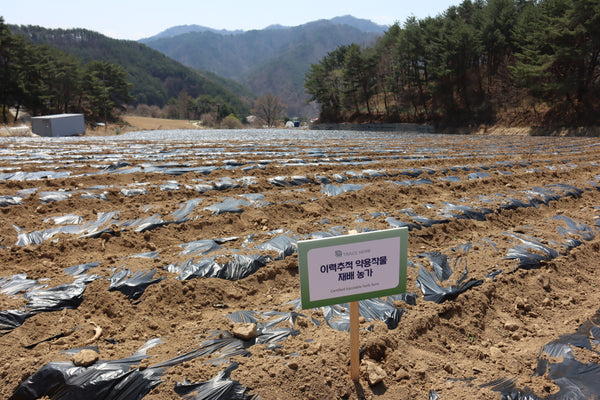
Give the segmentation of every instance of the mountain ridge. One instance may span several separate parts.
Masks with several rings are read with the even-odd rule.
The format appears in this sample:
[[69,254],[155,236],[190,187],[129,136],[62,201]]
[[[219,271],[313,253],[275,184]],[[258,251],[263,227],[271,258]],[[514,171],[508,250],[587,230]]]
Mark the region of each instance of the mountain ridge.
[[113,39],[96,32],[81,28],[63,29],[49,29],[36,26],[10,26],[13,32],[23,35],[31,42],[49,45],[75,55],[85,63],[94,60],[108,61],[124,67],[133,86],[132,94],[136,104],[165,106],[170,98],[176,98],[183,90],[193,97],[208,93],[212,96],[221,97],[241,115],[248,110],[256,96],[272,93],[280,96],[287,109],[287,116],[312,118],[318,116],[318,106],[308,104],[308,97],[304,89],[304,78],[311,64],[319,62],[326,54],[341,46],[356,43],[366,46],[372,44],[381,34],[364,30],[385,30],[384,26],[349,16],[342,16],[331,20],[321,19],[294,27],[272,26],[266,29],[240,32],[214,29],[189,25],[169,28],[166,35],[148,42]]
[[382,35],[386,27],[350,16],[342,16],[331,20],[321,19],[293,27],[273,26],[260,30],[252,30],[241,33],[226,35],[206,30],[199,32],[192,31],[175,36],[145,41],[144,44],[191,68],[209,71],[226,78],[233,79],[247,86],[258,95],[269,93],[277,94],[287,106],[288,116],[316,117],[315,107],[308,105],[308,97],[304,90],[304,78],[311,64],[318,62],[328,53],[343,45],[356,43],[362,46],[370,45]]
[[99,33],[81,28],[65,29],[50,29],[37,26],[17,26],[10,26],[12,33],[23,36],[27,40],[36,44],[52,46],[75,56],[84,63],[92,61],[105,61],[122,66],[128,75],[128,80],[133,86],[131,93],[135,104],[143,104],[165,106],[170,99],[178,96],[184,90],[193,97],[205,94],[215,98],[220,98],[231,105],[235,111],[242,116],[249,111],[249,106],[240,98],[244,96],[249,97],[250,91],[246,93],[243,87],[238,83],[213,74],[208,71],[194,70],[139,42],[109,38]]
[[[294,28],[295,26],[290,26],[279,24],[272,24],[264,28],[260,29],[243,30],[239,29],[234,30],[224,29],[218,29],[202,25],[192,24],[178,25],[166,29],[150,37],[139,39],[138,42],[145,43],[159,39],[173,37],[192,32],[210,32],[225,35],[235,35],[257,30],[270,30]],[[357,18],[351,15],[345,15],[327,19],[321,19],[304,23],[297,26],[301,26],[322,20],[329,21],[336,24],[352,26],[365,32],[378,33],[383,34],[389,26],[377,24],[370,20],[366,19]]]
[[212,32],[218,34],[229,35],[240,34],[246,31],[240,30],[235,30],[217,29],[201,25],[192,24],[190,25],[179,25],[168,28],[151,37],[139,39],[138,42],[143,43],[154,40],[165,38],[173,37],[181,35],[192,32]]

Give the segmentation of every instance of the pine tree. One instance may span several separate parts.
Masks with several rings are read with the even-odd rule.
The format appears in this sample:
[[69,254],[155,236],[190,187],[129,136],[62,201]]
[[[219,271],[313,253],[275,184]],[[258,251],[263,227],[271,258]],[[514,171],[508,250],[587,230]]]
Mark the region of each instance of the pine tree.
[[85,97],[92,117],[94,119],[107,121],[115,118],[114,113],[115,109],[124,109],[124,104],[132,100],[129,94],[130,86],[126,79],[126,74],[122,67],[106,62],[92,61],[86,65],[84,75],[84,82],[83,84]]
[[1,111],[0,119],[4,122],[8,122],[8,108],[14,104],[17,100],[18,80],[18,72],[16,60],[16,44],[8,25],[4,24],[4,19],[0,16],[0,99]]

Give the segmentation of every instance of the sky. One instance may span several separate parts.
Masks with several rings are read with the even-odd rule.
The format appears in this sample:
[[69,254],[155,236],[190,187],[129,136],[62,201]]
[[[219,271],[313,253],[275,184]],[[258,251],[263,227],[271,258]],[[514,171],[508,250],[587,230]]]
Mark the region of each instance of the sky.
[[294,2],[278,0],[106,0],[99,1],[79,0],[28,0],[21,3],[2,0],[0,4],[0,14],[6,24],[23,25],[36,25],[48,28],[83,28],[101,33],[115,39],[137,40],[155,35],[173,26],[194,24],[217,29],[238,30],[262,29],[270,25],[277,24],[288,26],[295,26],[320,19],[328,19],[339,16],[350,15],[358,18],[367,19],[382,25],[390,25],[396,22],[403,22],[412,15],[419,19],[440,14],[450,6],[460,4],[461,0],[306,0]]

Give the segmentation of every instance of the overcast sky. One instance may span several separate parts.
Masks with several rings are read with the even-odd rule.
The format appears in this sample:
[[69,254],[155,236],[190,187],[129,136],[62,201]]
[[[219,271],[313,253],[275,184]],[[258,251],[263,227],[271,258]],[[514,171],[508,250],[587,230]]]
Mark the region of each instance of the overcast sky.
[[295,26],[319,19],[329,19],[337,16],[350,15],[359,18],[368,19],[383,25],[390,25],[397,21],[403,22],[411,15],[420,18],[438,15],[452,5],[460,5],[460,0],[305,0],[294,2],[278,0],[108,0],[97,1],[77,0],[28,0],[21,3],[2,0],[0,7],[0,14],[7,24],[26,25],[37,25],[48,28],[83,28],[95,31],[113,38],[135,40],[152,36],[172,26],[196,24],[218,29],[241,30],[262,29],[270,25],[277,24],[288,26]]

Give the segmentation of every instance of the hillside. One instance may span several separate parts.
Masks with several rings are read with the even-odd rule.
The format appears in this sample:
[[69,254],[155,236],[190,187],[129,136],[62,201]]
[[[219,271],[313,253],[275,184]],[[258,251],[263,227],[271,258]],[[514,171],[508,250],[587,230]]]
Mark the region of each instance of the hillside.
[[97,60],[118,64],[124,68],[133,87],[131,93],[137,103],[164,106],[170,98],[177,97],[183,89],[191,96],[207,95],[220,98],[228,103],[241,115],[247,114],[249,108],[248,104],[241,100],[240,95],[249,98],[255,97],[252,93],[237,83],[213,75],[207,72],[195,71],[186,66],[143,44],[133,41],[111,39],[98,33],[83,29],[48,29],[36,26],[11,26],[11,32],[22,35],[35,44],[45,44],[76,56],[84,62]]
[[458,5],[450,7],[442,14],[420,20],[410,18],[402,24],[394,24],[373,47],[362,47],[354,45],[340,47],[312,66],[306,77],[306,87],[312,98],[321,105],[321,121],[342,122],[408,122],[433,123],[439,128],[484,127],[493,125],[551,127],[600,125],[600,57],[600,9],[597,2],[564,1],[556,3],[551,1],[527,2],[512,0],[497,2],[474,2],[467,0]]
[[[242,34],[246,32],[242,30],[236,30],[216,29],[199,25],[192,24],[190,25],[181,25],[171,27],[157,34],[147,38],[140,39],[139,42],[145,44],[163,38],[168,38],[177,36],[192,32],[210,32],[218,34],[227,35]],[[328,20],[334,24],[351,26],[364,32],[368,32],[382,34],[386,31],[387,27],[382,25],[377,24],[369,20],[357,18],[350,15],[345,15]],[[265,30],[286,29],[291,27],[278,24],[274,24],[263,29]]]
[[243,83],[259,95],[269,92],[279,95],[288,107],[287,111],[290,116],[305,115],[312,112],[310,106],[306,105],[307,98],[303,87],[304,77],[311,65],[339,46],[354,43],[365,46],[373,43],[386,29],[369,21],[347,16],[331,20],[321,20],[294,27],[272,26],[262,30],[254,30],[236,34],[224,34],[208,30],[192,32],[168,37],[162,34],[156,36],[164,36],[157,39],[146,39],[142,42],[187,66],[200,70],[207,70]]
[[224,35],[233,34],[239,34],[245,32],[242,30],[236,30],[232,31],[226,30],[219,30],[204,26],[192,24],[193,25],[181,25],[172,27],[165,30],[155,35],[148,38],[140,39],[139,42],[146,44],[147,42],[163,38],[167,38],[176,36],[192,32],[204,32],[206,31]]

